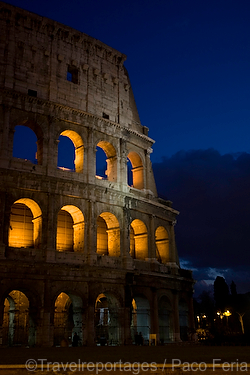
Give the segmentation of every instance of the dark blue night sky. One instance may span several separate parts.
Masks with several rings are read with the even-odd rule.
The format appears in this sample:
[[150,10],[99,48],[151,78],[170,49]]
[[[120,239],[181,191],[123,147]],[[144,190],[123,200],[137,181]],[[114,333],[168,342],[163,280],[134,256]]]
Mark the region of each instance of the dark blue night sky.
[[250,90],[250,2],[246,0],[109,0],[55,1],[12,0],[6,2],[50,18],[79,30],[96,38],[127,55],[126,66],[128,70],[142,124],[149,127],[149,136],[156,141],[151,159],[153,163],[159,193],[174,202],[173,207],[180,211],[176,232],[178,250],[183,266],[194,269],[194,277],[198,280],[197,291],[207,287],[218,274],[224,276],[229,284],[234,280],[239,292],[250,291],[250,219],[250,110],[249,106]]

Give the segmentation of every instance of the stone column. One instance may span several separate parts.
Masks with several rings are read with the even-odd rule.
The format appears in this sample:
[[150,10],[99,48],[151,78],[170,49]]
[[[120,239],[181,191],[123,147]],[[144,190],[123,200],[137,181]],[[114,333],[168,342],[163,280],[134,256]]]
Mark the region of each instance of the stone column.
[[44,156],[43,154],[44,163],[47,161],[46,165],[47,169],[47,174],[50,176],[54,176],[56,169],[57,171],[58,153],[58,145],[59,141],[56,137],[55,130],[54,132],[55,125],[52,121],[54,120],[52,118],[48,123],[48,136],[47,147],[46,151],[44,148]]
[[87,323],[88,321],[87,330],[87,345],[89,346],[93,346],[95,343],[95,332],[94,321],[95,311],[94,304],[93,306],[92,304],[88,306],[87,311]]
[[123,344],[128,345],[132,344],[131,329],[130,327],[131,323],[131,308],[129,307],[125,307],[124,310],[123,314],[124,324],[124,341],[120,343]]
[[82,145],[75,149],[75,172],[78,173],[83,173],[84,155],[84,146]]
[[179,265],[179,260],[177,250],[176,248],[175,235],[174,227],[176,223],[176,221],[174,221],[170,224],[169,228],[170,228],[169,248],[169,261],[172,262],[177,263],[175,264]]
[[38,326],[37,324],[36,331],[36,345],[44,347],[52,347],[54,343],[54,328],[51,322],[51,318],[50,291],[50,283],[48,280],[44,280],[43,299],[42,304],[43,302],[42,308],[39,309]]
[[125,290],[125,295],[124,302],[125,300],[124,307],[123,315],[124,329],[124,341],[122,344],[128,345],[132,344],[131,329],[132,308],[131,283],[132,285],[133,281],[133,274],[131,273],[127,273],[126,277]]
[[181,341],[180,337],[180,333],[179,316],[179,298],[178,293],[177,291],[173,291],[173,314],[174,312],[173,319],[173,339],[175,342],[179,342]]
[[85,243],[86,247],[86,251],[85,253],[87,256],[89,262],[91,265],[96,258],[98,256],[96,255],[97,233],[97,225],[95,215],[95,204],[92,200],[88,200],[88,212],[86,224],[86,239]]
[[87,147],[85,147],[85,152],[87,160],[86,161],[87,171],[86,169],[87,175],[87,182],[91,184],[95,184],[95,182],[96,176],[95,178],[96,172],[96,145],[94,145],[93,134],[93,130],[89,128],[88,129],[88,134]]
[[120,256],[120,228],[110,228],[112,229],[107,229],[108,237],[108,252],[110,256]]
[[149,235],[149,245],[148,258],[152,261],[156,261],[156,251],[155,234],[155,227],[154,220],[155,216],[154,215],[150,215],[150,232],[148,233]]
[[150,148],[148,148],[145,152],[145,184],[144,189],[149,190],[150,190],[150,181],[152,177],[150,175],[151,165],[150,154],[152,153],[152,149]]
[[[5,239],[8,238],[5,234],[5,232],[8,227],[9,226],[5,225],[8,223],[9,225],[9,220],[6,215],[5,210],[6,194],[3,192],[1,192],[0,195],[0,259],[4,259],[5,257],[5,250],[6,246]],[[7,219],[7,223],[6,223],[6,221]]]
[[80,339],[80,343],[82,346],[84,337],[83,332],[83,319],[82,321],[83,315],[83,311],[82,307],[73,307],[73,319],[74,323],[73,334],[76,332]]
[[84,250],[84,239],[85,227],[85,223],[83,222],[80,222],[73,224],[74,232],[74,244],[76,244],[76,246],[74,250],[76,252],[83,252]]
[[88,309],[84,308],[83,310],[82,308],[82,345],[84,346],[88,344],[88,329],[89,325],[88,318]]
[[125,205],[123,208],[122,226],[121,233],[121,255],[123,258],[124,269],[133,269],[133,260],[130,255],[130,210],[128,206],[129,206],[128,198],[125,198]]
[[117,180],[117,158],[116,156],[112,156],[112,157],[107,158],[106,163],[107,161],[107,179],[112,182],[116,182]]
[[4,298],[3,300],[1,295],[1,297],[2,305],[0,305],[0,347],[4,344],[3,341],[3,326],[4,310]]
[[0,151],[1,159],[0,157],[1,165],[7,167],[6,163],[9,158],[11,155],[12,150],[13,149],[9,150],[10,144],[11,143],[9,138],[10,132],[9,126],[10,120],[10,111],[9,107],[5,106],[1,107],[1,111],[3,111],[3,121],[2,130],[3,128],[2,134],[0,131]]
[[39,313],[38,325],[36,328],[36,345],[44,347],[48,347],[53,346],[53,341],[51,344],[50,330],[51,332],[50,321],[50,313],[45,311],[44,309],[41,309]]
[[45,234],[46,238],[44,238],[46,245],[46,258],[47,262],[55,262],[56,254],[56,243],[57,223],[57,219],[55,211],[55,195],[53,194],[48,194],[47,207],[47,217],[43,219],[43,224],[44,228],[43,233]]
[[159,341],[159,328],[158,309],[158,303],[157,292],[155,288],[152,293],[152,300],[151,319],[151,334],[156,334],[157,340],[157,344]]
[[[145,189],[144,176],[144,167],[142,166],[137,166],[139,167],[132,168],[133,178],[133,187],[140,190],[143,189]],[[146,167],[145,170],[146,172]]]
[[126,142],[122,139],[120,139],[120,155],[119,164],[120,164],[119,171],[119,175],[118,180],[122,185],[126,185],[127,187],[127,157]]

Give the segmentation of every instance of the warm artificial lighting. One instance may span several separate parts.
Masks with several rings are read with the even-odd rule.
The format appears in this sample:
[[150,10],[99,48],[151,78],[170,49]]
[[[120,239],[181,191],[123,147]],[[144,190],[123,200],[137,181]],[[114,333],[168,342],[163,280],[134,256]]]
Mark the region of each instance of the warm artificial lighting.
[[144,188],[144,170],[142,161],[139,155],[135,152],[130,152],[127,157],[130,161],[132,165],[133,181],[133,187],[140,190]]
[[[148,239],[147,228],[145,224],[140,220],[136,219],[132,221],[131,226],[132,230],[130,232],[130,253],[133,258],[143,260],[147,258],[148,258]],[[133,247],[135,248],[131,248],[131,245],[135,246]]]
[[73,251],[82,252],[84,243],[84,216],[79,208],[72,205],[67,205],[62,207],[58,214],[57,229],[57,251]]
[[84,151],[83,143],[82,139],[79,134],[74,131],[70,130],[65,130],[59,135],[68,137],[73,143],[75,147],[75,162],[74,160],[75,166],[75,171],[78,173],[82,173],[83,171]]
[[120,230],[119,223],[116,217],[112,213],[108,212],[104,212],[97,218],[97,253],[101,255],[120,256]]
[[117,156],[116,151],[113,145],[106,141],[100,141],[97,145],[97,147],[99,147],[103,150],[106,155],[107,159],[106,160],[107,165],[107,169],[105,172],[105,173],[107,177],[101,179],[106,179],[110,181],[117,181]]
[[157,254],[159,259],[158,260],[162,263],[166,263],[170,261],[169,248],[169,244],[168,233],[164,227],[163,226],[159,226],[156,230],[155,234],[156,246]]

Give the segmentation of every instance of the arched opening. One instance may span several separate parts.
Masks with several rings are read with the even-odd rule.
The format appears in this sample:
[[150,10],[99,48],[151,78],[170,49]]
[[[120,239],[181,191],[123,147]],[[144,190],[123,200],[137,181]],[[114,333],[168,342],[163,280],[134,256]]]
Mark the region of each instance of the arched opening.
[[129,158],[127,158],[127,184],[132,187],[133,187],[133,174],[132,170],[133,170],[132,164]]
[[65,130],[60,134],[58,148],[58,167],[59,169],[76,171],[78,173],[82,173],[83,171],[84,152],[84,148],[82,139],[79,134],[71,130]]
[[182,298],[179,302],[179,316],[180,334],[180,339],[183,341],[187,341],[188,339],[188,330],[189,326],[188,319],[188,307],[187,302],[183,299]]
[[82,316],[83,308],[82,299],[78,296],[73,295],[70,293],[67,294],[63,292],[58,295],[58,296],[55,302],[54,319],[54,346],[67,346],[71,345],[75,332],[79,338],[78,346],[81,346],[83,341],[82,322]]
[[62,207],[58,214],[57,219],[57,236],[56,247],[57,251],[83,252],[84,246],[84,217],[80,209],[71,205],[67,205]]
[[99,179],[103,179],[101,180],[107,179],[107,157],[103,149],[98,146],[96,148],[96,178]]
[[[128,179],[128,185],[137,189],[138,189],[142,190],[144,187],[144,170],[142,161],[139,155],[135,152],[130,152],[127,157],[131,163],[132,167],[132,185]],[[130,180],[131,178],[130,167],[128,164],[128,178],[130,175]]]
[[173,320],[172,313],[172,308],[169,300],[166,296],[162,296],[159,301],[158,306],[159,331],[159,339],[161,344],[164,344],[173,341],[173,327],[172,318]]
[[[148,300],[143,296],[135,296],[133,300],[132,301],[132,310],[131,329],[131,333],[132,339],[135,344],[148,344],[149,342],[150,328],[150,308]],[[138,336],[140,336],[141,340],[138,340]]]
[[156,248],[156,254],[157,260],[161,263],[165,263],[170,262],[169,249],[169,242],[167,230],[162,226],[159,226],[156,230],[155,234]]
[[116,298],[112,294],[106,293],[105,294],[101,293],[97,298],[95,304],[95,331],[96,341],[97,345],[102,345],[100,346],[109,345],[119,345],[121,340],[121,330],[119,318],[119,304]]
[[140,220],[136,219],[132,221],[130,228],[130,254],[132,258],[137,259],[144,260],[149,257],[148,256],[148,237],[146,225]]
[[8,242],[10,247],[40,248],[39,247],[41,243],[42,221],[42,213],[40,208],[37,203],[32,200],[28,198],[23,198],[18,200],[13,204],[11,208],[10,221],[9,234],[9,238]]
[[97,143],[96,162],[96,177],[102,179],[106,179],[110,181],[117,181],[117,157],[115,148],[109,142],[105,141],[101,141]]
[[30,315],[29,310],[29,301],[25,294],[18,290],[12,290],[7,297],[4,302],[4,316],[3,320],[2,341],[3,345],[16,346],[35,346],[35,326],[34,321]]
[[33,130],[26,126],[20,125],[16,125],[15,128],[13,143],[13,157],[14,157],[30,161],[34,164],[38,164],[37,155],[37,137]]
[[119,223],[116,217],[112,213],[108,212],[104,212],[97,218],[97,254],[103,255],[116,256],[116,257],[120,255],[120,228]]

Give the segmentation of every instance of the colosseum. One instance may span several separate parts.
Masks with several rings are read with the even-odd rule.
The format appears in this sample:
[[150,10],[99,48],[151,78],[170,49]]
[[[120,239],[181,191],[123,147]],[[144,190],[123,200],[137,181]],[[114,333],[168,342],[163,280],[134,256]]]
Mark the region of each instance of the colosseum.
[[[180,268],[175,241],[174,227],[178,213],[169,202],[158,197],[150,158],[154,142],[148,135],[148,128],[141,125],[127,71],[124,66],[126,56],[92,37],[57,22],[0,2],[0,65],[0,251],[0,345],[61,346],[71,345],[72,336],[77,332],[80,345],[113,345],[134,344],[140,332],[145,345],[166,343],[187,340],[194,326],[192,298],[194,282],[191,271]],[[22,154],[18,154],[24,140],[30,142]],[[61,160],[70,159],[71,146],[73,150],[72,166]],[[104,171],[98,166],[104,161]]]

